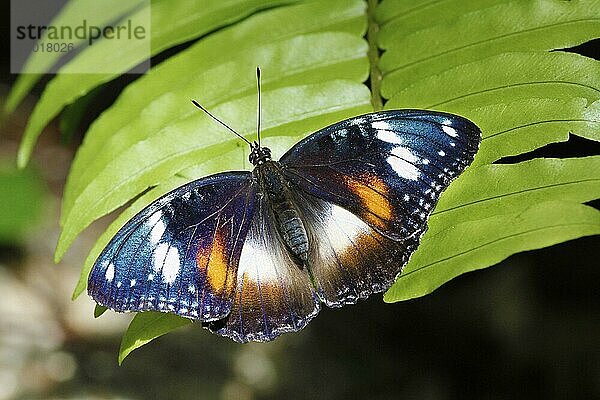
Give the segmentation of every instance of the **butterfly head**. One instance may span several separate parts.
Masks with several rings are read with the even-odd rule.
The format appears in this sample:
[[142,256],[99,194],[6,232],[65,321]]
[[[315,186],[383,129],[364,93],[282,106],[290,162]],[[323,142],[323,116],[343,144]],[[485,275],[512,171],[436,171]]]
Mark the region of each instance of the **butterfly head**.
[[255,166],[262,164],[267,161],[271,161],[271,153],[270,149],[266,147],[262,147],[255,141],[251,146],[251,151],[249,155],[249,161]]

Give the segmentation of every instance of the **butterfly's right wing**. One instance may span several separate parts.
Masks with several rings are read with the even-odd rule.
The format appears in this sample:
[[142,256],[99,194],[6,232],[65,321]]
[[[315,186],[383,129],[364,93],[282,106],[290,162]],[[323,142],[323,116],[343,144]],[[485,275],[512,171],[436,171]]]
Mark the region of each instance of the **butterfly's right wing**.
[[88,293],[97,303],[117,311],[143,311],[152,310],[174,313],[184,317],[206,321],[223,318],[230,313],[236,287],[237,269],[242,247],[252,219],[256,194],[251,174],[247,172],[228,172],[200,179],[180,187],[153,202],[124,225],[99,256],[89,276]]
[[194,181],[175,190],[157,200],[131,219],[114,237],[98,258],[89,277],[88,292],[100,304],[117,311],[143,311],[152,310],[174,313],[184,317],[202,321],[210,330],[239,342],[256,341],[269,341],[283,333],[302,329],[319,311],[318,298],[306,273],[294,262],[278,237],[271,209],[256,187],[250,172],[229,172]]

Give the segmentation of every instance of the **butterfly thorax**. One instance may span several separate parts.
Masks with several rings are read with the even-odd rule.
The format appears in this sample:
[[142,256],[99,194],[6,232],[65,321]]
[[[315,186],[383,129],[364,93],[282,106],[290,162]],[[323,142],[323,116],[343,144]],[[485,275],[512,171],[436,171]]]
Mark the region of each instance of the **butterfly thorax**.
[[277,161],[268,160],[257,165],[253,172],[255,177],[259,183],[259,188],[271,210],[275,219],[278,232],[287,249],[303,264],[308,260],[308,239],[305,227],[292,197],[288,182],[283,174],[281,165]]
[[251,152],[249,155],[249,161],[255,166],[262,164],[267,161],[271,161],[271,153],[270,149],[266,147],[262,147],[255,141],[251,146]]

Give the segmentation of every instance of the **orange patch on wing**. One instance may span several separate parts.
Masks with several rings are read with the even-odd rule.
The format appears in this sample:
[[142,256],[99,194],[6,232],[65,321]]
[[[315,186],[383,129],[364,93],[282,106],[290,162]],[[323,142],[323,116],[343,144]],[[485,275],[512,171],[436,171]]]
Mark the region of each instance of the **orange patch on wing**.
[[225,237],[217,230],[212,246],[208,249],[198,252],[197,259],[198,267],[205,270],[206,274],[206,281],[214,293],[221,293],[224,289],[228,292],[233,289],[235,275],[232,270],[228,272],[229,266],[229,252],[225,244]]
[[393,208],[390,202],[386,197],[388,190],[387,185],[378,176],[367,174],[362,177],[368,184],[361,181],[348,179],[346,183],[352,192],[357,195],[360,200],[363,207],[369,211],[361,216],[370,223],[379,227],[385,225],[385,221],[391,220],[393,216]]

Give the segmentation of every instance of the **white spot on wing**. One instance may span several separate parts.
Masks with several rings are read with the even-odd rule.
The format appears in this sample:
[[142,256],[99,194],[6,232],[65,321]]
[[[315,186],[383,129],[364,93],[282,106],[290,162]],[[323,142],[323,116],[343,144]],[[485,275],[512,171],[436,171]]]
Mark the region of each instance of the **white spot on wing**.
[[450,126],[444,125],[443,124],[442,129],[447,135],[454,137],[457,137],[458,135],[456,129]]
[[173,283],[177,277],[179,273],[180,267],[180,260],[178,248],[171,246],[166,255],[162,272],[165,282],[169,283]]
[[110,263],[107,268],[105,273],[105,277],[108,282],[111,282],[114,278],[115,271],[113,263]]
[[403,143],[402,139],[395,134],[390,124],[386,121],[375,121],[371,124],[373,128],[377,129],[377,138],[385,142],[395,144],[401,144]]
[[[401,144],[403,143],[401,139],[397,135],[392,132],[384,130],[378,130],[377,134],[377,138],[388,143],[397,144]],[[384,122],[382,121],[377,121],[380,122]]]
[[373,128],[383,130],[388,130],[390,129],[390,125],[387,121],[383,120],[378,120],[380,121],[374,121],[372,124]]
[[[161,243],[155,250],[153,268],[154,272],[159,273],[162,271],[163,278],[166,283],[170,283],[174,282],[178,275],[180,270],[180,261],[179,252],[177,248],[169,245],[168,243]],[[152,280],[154,278],[153,274],[148,274],[148,280]]]
[[[150,239],[151,243],[155,244],[159,242],[165,232],[166,226],[162,220],[158,220],[154,225],[151,231],[150,235]],[[154,218],[154,215],[159,214],[159,218],[161,213],[162,212],[158,212],[153,215]]]
[[413,165],[404,160],[391,156],[387,157],[387,161],[395,172],[400,176],[412,180],[417,180],[420,175],[419,170]]
[[154,252],[154,257],[153,270],[157,273],[159,273],[163,265],[164,260],[165,262],[166,255],[169,249],[169,244],[165,243],[161,243],[161,244],[157,246]]
[[391,154],[392,154],[409,162],[414,163],[418,161],[418,159],[408,148],[400,146],[399,146],[392,148]]
[[391,156],[387,157],[387,162],[398,175],[407,179],[416,180],[420,177],[420,171],[416,166],[412,164],[418,161],[418,158],[408,149],[404,147],[398,146],[391,150]]
[[445,156],[447,154],[443,151],[441,150],[437,153],[441,156]]

